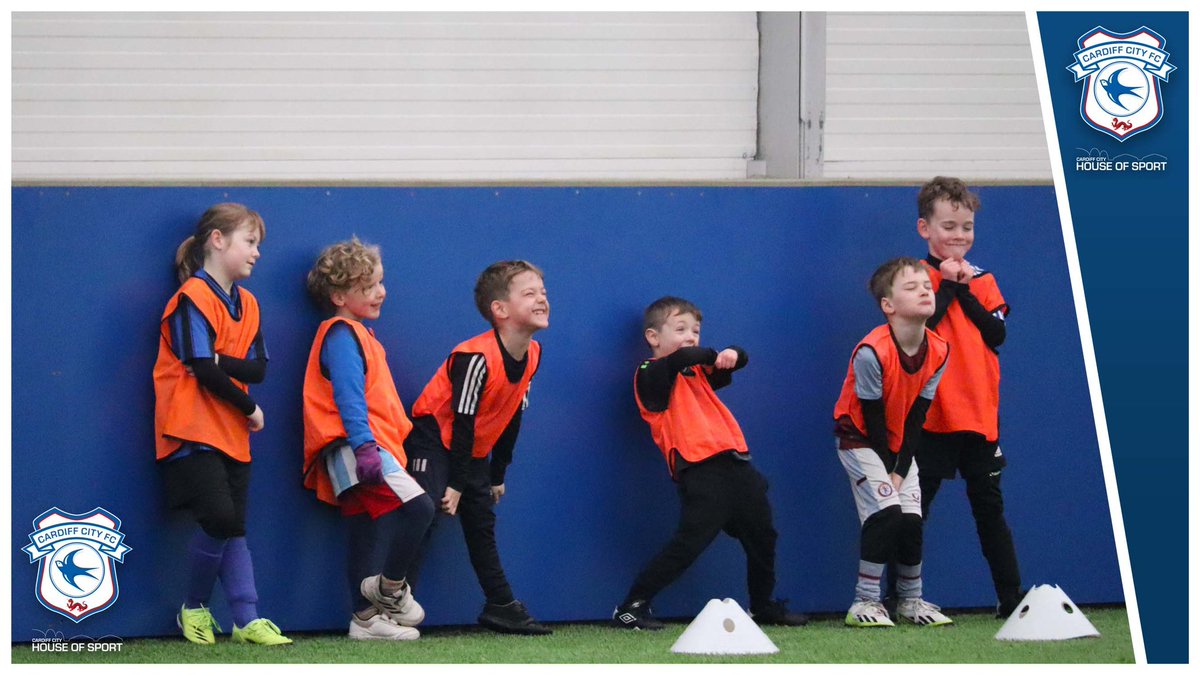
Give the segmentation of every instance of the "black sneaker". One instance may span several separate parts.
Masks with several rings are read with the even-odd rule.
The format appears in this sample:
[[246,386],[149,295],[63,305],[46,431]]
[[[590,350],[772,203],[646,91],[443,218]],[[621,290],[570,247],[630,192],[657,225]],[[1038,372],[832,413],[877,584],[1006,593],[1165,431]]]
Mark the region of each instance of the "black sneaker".
[[482,612],[477,619],[480,624],[496,632],[527,635],[547,635],[553,632],[550,628],[535,621],[529,614],[525,606],[519,600],[515,600],[510,603],[503,605],[489,603],[485,604]]
[[755,622],[761,625],[796,626],[805,626],[809,620],[805,614],[789,612],[786,606],[786,600],[772,600],[765,607],[751,611],[751,616]]
[[653,617],[648,601],[638,600],[616,607],[613,613],[611,623],[617,627],[635,630],[660,630],[664,628],[664,624]]

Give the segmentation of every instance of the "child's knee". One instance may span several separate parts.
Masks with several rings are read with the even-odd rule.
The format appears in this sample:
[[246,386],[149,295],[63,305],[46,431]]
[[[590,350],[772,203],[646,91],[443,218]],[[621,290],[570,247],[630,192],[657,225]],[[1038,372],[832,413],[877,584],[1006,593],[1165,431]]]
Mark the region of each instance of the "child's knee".
[[239,517],[235,509],[231,508],[213,509],[199,515],[198,520],[200,526],[206,534],[216,539],[230,539],[245,536],[245,525],[243,519]]
[[432,522],[435,512],[432,500],[426,492],[404,503],[402,508],[408,517],[415,523],[426,527]]
[[912,565],[918,564],[922,561],[923,541],[923,519],[917,514],[905,513],[899,518],[898,525],[897,559],[901,564]]
[[873,562],[887,562],[891,557],[895,549],[895,544],[903,513],[899,505],[892,505],[880,510],[866,519],[862,526],[861,539],[862,559]]
[[474,503],[469,504],[464,501],[460,501],[458,515],[464,532],[485,532],[489,534],[494,533],[496,518],[495,514],[490,504]]
[[739,539],[748,539],[752,543],[767,547],[774,548],[778,538],[778,533],[770,521],[752,523],[743,530],[739,531],[738,536]]
[[976,520],[1002,517],[1004,509],[1002,494],[999,487],[999,475],[993,475],[989,474],[967,480],[967,497]]

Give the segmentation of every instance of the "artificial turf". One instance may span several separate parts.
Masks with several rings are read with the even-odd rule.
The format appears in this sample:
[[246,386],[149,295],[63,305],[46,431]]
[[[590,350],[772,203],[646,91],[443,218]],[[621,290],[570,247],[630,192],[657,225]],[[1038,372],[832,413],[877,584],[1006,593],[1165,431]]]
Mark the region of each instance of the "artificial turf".
[[194,646],[178,638],[125,640],[119,653],[34,653],[29,644],[13,643],[11,661],[18,663],[581,663],[1134,663],[1127,615],[1124,608],[1084,608],[1085,614],[1102,636],[1054,642],[1000,642],[993,637],[1003,623],[987,614],[953,613],[954,626],[926,628],[903,624],[893,628],[850,629],[842,625],[842,616],[819,616],[803,628],[762,627],[780,651],[775,655],[718,657],[673,654],[670,648],[686,627],[686,623],[669,623],[662,632],[627,631],[593,623],[555,624],[551,637],[502,636],[477,627],[429,628],[418,641],[393,643],[352,641],[343,634],[313,633],[290,634],[296,644],[271,648],[231,643],[227,635],[218,636],[217,646]]

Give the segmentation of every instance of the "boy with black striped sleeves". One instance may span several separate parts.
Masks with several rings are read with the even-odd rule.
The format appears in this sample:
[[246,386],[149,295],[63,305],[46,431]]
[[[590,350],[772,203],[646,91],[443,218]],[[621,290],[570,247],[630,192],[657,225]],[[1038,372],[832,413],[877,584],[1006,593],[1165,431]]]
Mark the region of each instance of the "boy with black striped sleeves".
[[447,515],[459,515],[469,556],[486,601],[477,621],[496,632],[536,635],[547,635],[553,631],[534,620],[513,593],[500,562],[495,535],[494,507],[506,493],[505,478],[521,423],[522,412],[528,405],[528,389],[540,362],[541,345],[531,337],[536,332],[549,326],[549,306],[541,270],[529,262],[519,260],[495,262],[480,275],[475,286],[475,306],[493,328],[456,346],[414,403],[412,416],[414,427],[405,443],[410,472]]

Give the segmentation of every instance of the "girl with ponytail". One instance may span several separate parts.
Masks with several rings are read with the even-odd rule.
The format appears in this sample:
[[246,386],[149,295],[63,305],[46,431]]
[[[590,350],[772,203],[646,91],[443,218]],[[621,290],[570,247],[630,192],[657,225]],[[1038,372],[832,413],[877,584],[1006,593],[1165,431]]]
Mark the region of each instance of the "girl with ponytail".
[[249,394],[248,385],[264,381],[268,356],[260,329],[259,307],[254,295],[237,283],[249,277],[260,257],[259,246],[266,233],[261,216],[242,204],[222,203],[210,207],[200,218],[193,233],[177,249],[175,263],[182,286],[169,300],[161,319],[158,357],[154,369],[156,459],[162,467],[169,506],[190,511],[198,526],[189,544],[186,599],[176,618],[186,640],[199,644],[215,644],[214,628],[220,630],[207,605],[218,577],[233,617],[233,641],[267,645],[291,643],[274,623],[258,615],[252,563],[245,536],[246,508],[251,462],[249,435],[265,426],[263,412]]

